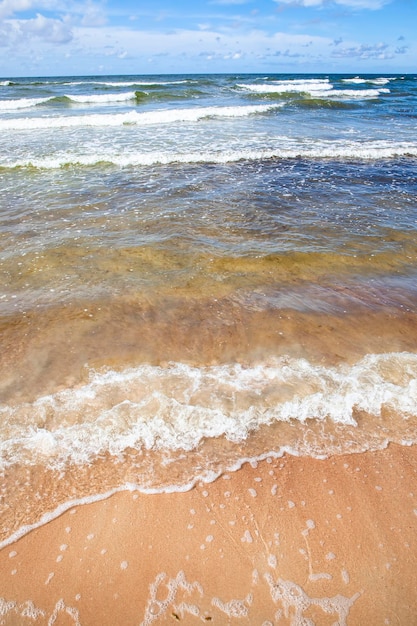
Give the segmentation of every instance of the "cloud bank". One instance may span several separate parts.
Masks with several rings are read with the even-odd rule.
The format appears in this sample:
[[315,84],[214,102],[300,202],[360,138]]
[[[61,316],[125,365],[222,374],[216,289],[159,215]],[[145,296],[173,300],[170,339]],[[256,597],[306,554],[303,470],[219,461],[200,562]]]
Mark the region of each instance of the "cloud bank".
[[[155,0],[155,11],[145,10],[139,6],[129,7],[114,0],[66,0],[0,0],[0,44],[2,51],[0,62],[0,75],[104,73],[240,72],[285,71],[306,72],[329,71],[374,71],[371,62],[386,62],[400,58],[414,67],[417,50],[415,40],[409,41],[409,20],[402,20],[401,29],[394,31],[391,19],[383,33],[376,33],[370,18],[367,28],[366,20],[378,10],[383,11],[389,0],[256,0],[209,0],[196,6],[192,0],[180,0],[166,8],[166,0]],[[311,19],[312,10],[317,12],[317,19]]]

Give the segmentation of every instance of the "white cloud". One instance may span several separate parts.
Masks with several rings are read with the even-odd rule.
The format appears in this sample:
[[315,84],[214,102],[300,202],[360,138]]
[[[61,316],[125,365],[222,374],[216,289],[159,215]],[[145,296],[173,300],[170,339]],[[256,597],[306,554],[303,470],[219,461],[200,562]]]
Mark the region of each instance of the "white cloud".
[[82,25],[87,26],[102,26],[107,23],[107,19],[105,15],[101,6],[97,5],[92,2],[88,2],[79,9],[82,16],[81,21]]
[[[107,23],[100,6],[89,0],[83,3],[61,0],[1,0],[0,5],[0,40],[3,47],[14,47],[19,44],[30,45],[36,41],[51,44],[61,45],[70,43],[73,39],[72,27],[77,24],[88,26],[100,27]],[[33,17],[27,18],[20,17],[19,13],[32,11]],[[42,9],[46,9],[50,12],[48,17],[42,13]]]
[[320,6],[327,0],[275,0],[277,3],[281,5],[285,4],[297,6],[311,7],[312,6]]
[[[13,54],[13,61],[20,74],[32,69],[39,58],[39,68],[47,63],[47,73],[51,73],[54,67],[60,71],[74,73],[96,72],[100,66],[109,73],[141,71],[175,71],[262,71],[262,67],[274,71],[286,71],[293,67],[295,71],[312,71],[317,68],[343,68],[358,65],[371,66],[368,62],[397,58],[404,64],[412,58],[412,51],[396,33],[395,44],[368,44],[344,31],[343,40],[333,28],[331,37],[309,35],[307,22],[303,25],[307,34],[285,32],[284,21],[259,21],[258,28],[250,28],[256,24],[247,14],[239,21],[240,27],[229,21],[231,10],[217,10],[215,15],[199,15],[190,20],[191,28],[182,20],[183,28],[177,28],[179,21],[162,23],[156,21],[157,15],[136,15],[136,22],[131,19],[128,11],[123,15],[100,0],[0,0],[0,46],[2,51],[0,65],[10,73],[12,65],[9,60]],[[329,4],[355,8],[378,9],[388,0],[274,0],[279,5],[295,5],[319,9]],[[223,5],[254,4],[254,0],[212,0],[211,4]],[[282,23],[282,32],[270,32],[277,23]],[[391,41],[391,37],[382,32],[379,36]],[[118,25],[112,25],[111,18],[117,18]],[[11,52],[5,54],[7,44]],[[125,25],[120,24],[125,17]]]
[[295,6],[310,7],[321,7],[332,3],[355,9],[361,9],[376,10],[380,9],[392,0],[273,0],[281,5],[286,4]]
[[334,51],[332,56],[340,58],[350,58],[348,59],[356,58],[364,60],[369,59],[388,59],[393,57],[393,52],[389,49],[389,45],[383,42],[375,44],[365,44],[346,46],[338,46]]
[[252,0],[210,0],[212,1],[208,3],[210,4],[215,5],[241,5],[246,4]]
[[58,19],[47,18],[40,14],[37,14],[35,18],[26,20],[20,22],[20,28],[23,35],[31,37],[33,36],[38,37],[44,41],[50,43],[55,43],[60,44],[67,43],[72,40],[73,35],[70,26],[63,21]]
[[91,25],[100,26],[105,24],[107,20],[105,18],[102,5],[91,0],[87,0],[83,3],[76,0],[0,0],[0,20],[15,17],[22,12],[32,11],[41,14],[42,10],[54,11],[56,19],[61,14],[72,15],[76,20],[80,21],[86,25]]
[[270,35],[257,29],[244,34],[240,33],[238,39],[233,29],[220,32],[213,30],[193,30],[179,29],[164,33],[129,29],[121,27],[113,28],[107,27],[102,29],[82,28],[75,28],[74,31],[78,44],[89,53],[99,55],[107,45],[107,54],[112,50],[115,55],[120,49],[119,42],[123,42],[123,47],[129,58],[153,57],[164,54],[174,58],[191,59],[197,57],[215,60],[224,59],[239,61],[245,58],[262,58],[279,56],[310,57],[313,49],[319,54],[324,53],[332,42],[331,38],[280,32]]
[[30,9],[34,6],[38,6],[40,4],[35,0],[2,0],[0,3],[0,20],[10,16],[22,11],[26,11]]

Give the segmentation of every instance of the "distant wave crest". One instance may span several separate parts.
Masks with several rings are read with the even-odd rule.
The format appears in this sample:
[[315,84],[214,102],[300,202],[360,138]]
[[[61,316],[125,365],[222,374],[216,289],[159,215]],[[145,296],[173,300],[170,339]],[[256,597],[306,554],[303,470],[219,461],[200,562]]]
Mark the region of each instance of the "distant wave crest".
[[67,95],[66,97],[73,102],[78,103],[82,103],[103,104],[115,102],[121,102],[133,100],[137,97],[134,91],[122,93],[104,94],[73,95]]
[[[386,88],[356,89],[335,89],[331,83],[327,80],[300,80],[269,82],[264,84],[237,84],[240,89],[260,94],[307,94],[314,98],[358,99],[364,99],[375,98],[382,94],[390,93],[390,90]],[[351,79],[351,82],[355,83],[356,79]],[[375,83],[379,85],[384,83]]]

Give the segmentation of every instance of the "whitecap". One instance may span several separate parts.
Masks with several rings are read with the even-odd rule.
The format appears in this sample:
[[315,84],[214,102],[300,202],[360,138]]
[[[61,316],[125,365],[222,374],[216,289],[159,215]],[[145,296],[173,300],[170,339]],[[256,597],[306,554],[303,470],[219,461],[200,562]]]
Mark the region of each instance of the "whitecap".
[[131,91],[126,93],[100,94],[79,95],[69,94],[65,96],[73,102],[80,103],[105,104],[106,103],[121,102],[133,100],[136,98],[136,93]]
[[0,111],[10,111],[28,108],[34,107],[47,102],[53,98],[48,97],[46,98],[25,98],[10,100],[6,100],[0,101]]
[[409,353],[390,353],[377,355],[368,355],[352,366],[327,367],[311,363],[304,359],[277,358],[247,367],[237,364],[200,367],[171,362],[167,367],[143,365],[121,371],[109,370],[102,372],[92,370],[87,384],[13,407],[3,407],[0,412],[2,425],[0,451],[4,466],[16,462],[49,464],[54,467],[64,467],[68,462],[85,463],[103,453],[118,455],[128,448],[139,450],[195,450],[204,439],[223,437],[234,443],[243,442],[254,429],[278,422],[320,420],[327,419],[336,424],[355,426],[355,410],[378,417],[388,407],[404,419],[417,415],[417,355]]
[[199,107],[179,109],[161,109],[145,112],[138,112],[134,110],[125,113],[109,114],[97,114],[74,116],[44,117],[32,118],[19,118],[0,120],[0,130],[28,130],[57,128],[96,127],[103,127],[129,125],[136,125],[143,126],[165,124],[172,124],[180,122],[196,122],[205,118],[218,117],[227,117],[236,118],[265,113],[281,107],[278,103],[269,105],[223,106]]

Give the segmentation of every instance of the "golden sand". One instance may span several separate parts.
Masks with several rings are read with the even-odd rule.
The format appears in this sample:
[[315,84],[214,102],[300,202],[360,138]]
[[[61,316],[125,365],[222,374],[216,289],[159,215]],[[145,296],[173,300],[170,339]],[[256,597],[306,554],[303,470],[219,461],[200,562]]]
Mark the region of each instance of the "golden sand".
[[168,624],[226,624],[318,626],[343,625],[416,625],[417,599],[415,576],[417,569],[417,447],[390,446],[383,451],[334,457],[327,460],[289,457],[244,465],[242,469],[184,493],[145,495],[135,492],[122,492],[100,502],[76,507],[0,551],[0,624],[14,625],[39,624],[98,626]]

